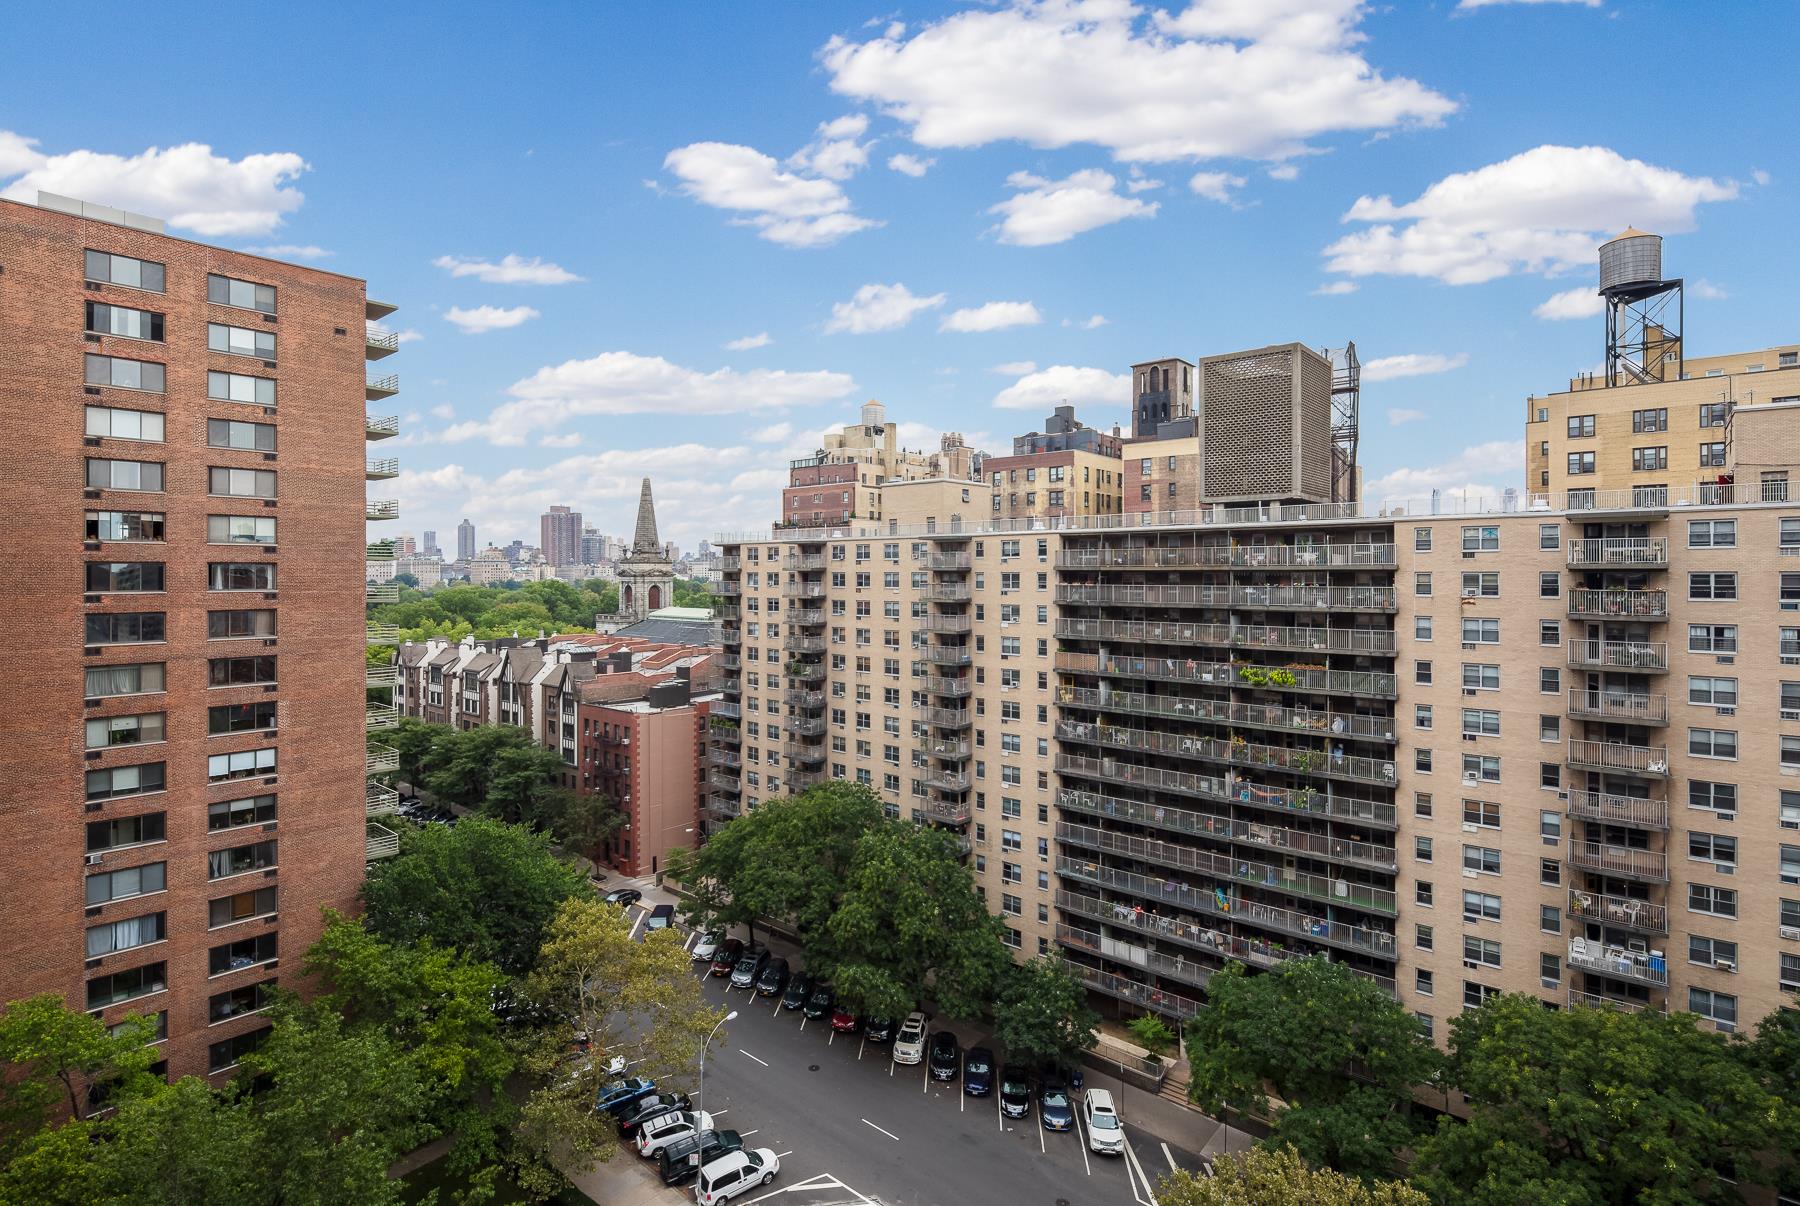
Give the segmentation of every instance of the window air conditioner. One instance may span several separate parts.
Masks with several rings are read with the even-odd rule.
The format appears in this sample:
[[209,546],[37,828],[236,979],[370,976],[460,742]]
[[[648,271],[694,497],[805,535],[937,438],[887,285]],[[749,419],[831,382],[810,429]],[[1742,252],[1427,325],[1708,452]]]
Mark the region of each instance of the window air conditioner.
[[85,865],[90,866],[96,866],[101,864],[103,856],[101,853],[92,853],[85,856]]

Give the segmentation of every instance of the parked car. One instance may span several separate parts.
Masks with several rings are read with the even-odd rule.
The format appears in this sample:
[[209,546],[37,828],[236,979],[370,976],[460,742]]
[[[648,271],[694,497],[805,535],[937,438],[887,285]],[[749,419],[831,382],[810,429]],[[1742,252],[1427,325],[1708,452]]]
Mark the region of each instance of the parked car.
[[1020,1068],[1008,1066],[1002,1070],[1000,1081],[1000,1104],[1002,1113],[1008,1118],[1023,1119],[1029,1116],[1031,1104],[1031,1086],[1029,1076]]
[[669,928],[673,925],[675,912],[673,904],[660,904],[652,907],[644,923],[644,929],[646,934],[652,931]]
[[860,1027],[861,1021],[860,1017],[846,1008],[840,1006],[833,1011],[831,1018],[831,1028],[836,1032],[851,1034],[856,1033]]
[[769,951],[761,948],[749,948],[742,953],[731,974],[730,982],[733,987],[751,988],[767,965],[770,959]]
[[794,976],[788,985],[782,999],[782,1007],[786,1010],[797,1010],[802,1008],[810,998],[816,986],[814,978],[808,974],[802,973]]
[[606,893],[602,898],[604,903],[624,907],[638,902],[643,898],[640,890],[633,888],[619,888]]
[[779,1161],[776,1153],[769,1147],[731,1152],[703,1166],[695,1186],[695,1200],[698,1206],[716,1206],[739,1196],[758,1186],[767,1186],[779,1172]]
[[731,973],[744,950],[745,945],[741,940],[734,938],[727,938],[718,948],[714,955],[710,974],[714,976],[726,976]]
[[756,990],[759,995],[771,997],[780,995],[787,986],[789,978],[789,965],[787,959],[778,957],[769,960],[758,977],[756,983]]
[[963,1086],[965,1094],[973,1096],[987,1096],[993,1089],[994,1060],[992,1051],[985,1047],[969,1048],[964,1059]]
[[892,1050],[892,1059],[894,1063],[905,1065],[916,1065],[923,1060],[928,1018],[921,1011],[912,1011],[905,1019],[898,1030]]
[[892,1018],[878,1017],[872,1017],[865,1020],[863,1028],[863,1032],[867,1041],[873,1043],[886,1043],[892,1041],[895,1031],[895,1024]]
[[1073,1107],[1067,1083],[1053,1074],[1047,1076],[1041,1081],[1039,1091],[1039,1109],[1041,1124],[1045,1130],[1064,1131],[1071,1129],[1073,1117]]
[[422,801],[420,796],[412,791],[397,793],[398,803],[402,810],[419,805]]
[[692,1104],[686,1094],[660,1092],[645,1098],[629,1110],[620,1114],[619,1125],[622,1138],[629,1140],[634,1139],[638,1131],[644,1123],[670,1112],[687,1108]]
[[700,935],[691,950],[691,958],[696,962],[710,962],[714,957],[724,937],[720,931],[708,931]]
[[804,1005],[804,1016],[810,1020],[818,1020],[834,1011],[835,996],[833,988],[828,984],[818,983]]
[[621,1115],[633,1108],[640,1102],[657,1091],[653,1081],[640,1077],[627,1077],[602,1085],[596,1096],[595,1109],[616,1116]]
[[709,1130],[672,1141],[664,1146],[659,1154],[659,1172],[664,1184],[681,1185],[695,1179],[703,1165],[711,1162],[724,1155],[742,1149],[743,1139],[736,1130]]
[[954,1035],[946,1029],[932,1033],[928,1054],[929,1071],[933,1080],[949,1081],[956,1077],[960,1062],[960,1047]]
[[1121,1121],[1109,1090],[1095,1089],[1085,1093],[1084,1108],[1089,1147],[1096,1153],[1122,1155],[1124,1151],[1124,1135]]
[[655,1158],[666,1145],[676,1140],[693,1136],[713,1129],[712,1117],[707,1113],[678,1110],[645,1121],[638,1131],[635,1144],[640,1155]]

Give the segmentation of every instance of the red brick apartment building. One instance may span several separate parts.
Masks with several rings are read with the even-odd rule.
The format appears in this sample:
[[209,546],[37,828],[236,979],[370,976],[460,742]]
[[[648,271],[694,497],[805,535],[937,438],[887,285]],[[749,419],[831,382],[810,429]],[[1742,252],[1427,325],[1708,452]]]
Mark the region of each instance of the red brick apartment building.
[[157,1016],[167,1074],[224,1074],[262,1033],[264,993],[320,934],[320,908],[353,909],[365,866],[364,476],[366,435],[393,432],[365,415],[365,399],[393,391],[366,383],[365,361],[391,352],[394,341],[364,323],[392,308],[368,301],[362,280],[165,236],[157,220],[45,195],[38,206],[0,200],[0,503],[11,532],[0,576],[0,606],[27,686],[0,711],[0,1002],[49,991],[111,1023],[133,1011]]

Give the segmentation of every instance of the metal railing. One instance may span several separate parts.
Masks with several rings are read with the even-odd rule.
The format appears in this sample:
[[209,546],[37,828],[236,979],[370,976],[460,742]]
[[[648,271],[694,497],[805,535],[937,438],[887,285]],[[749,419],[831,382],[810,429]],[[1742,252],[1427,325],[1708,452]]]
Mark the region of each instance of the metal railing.
[[1639,567],[1666,567],[1669,559],[1667,539],[1662,537],[1633,537],[1629,538],[1610,538],[1576,539],[1568,542],[1567,563],[1570,568]]
[[939,823],[957,825],[969,823],[971,814],[968,802],[933,798],[917,801],[917,806],[926,818]]
[[1252,743],[1239,738],[1227,739],[1128,728],[1120,725],[1068,720],[1058,721],[1055,732],[1059,739],[1156,755],[1171,755],[1302,774],[1320,775],[1386,786],[1397,782],[1396,766],[1392,761],[1337,754],[1325,749],[1298,748]]
[[1570,967],[1645,984],[1666,987],[1669,979],[1666,960],[1663,955],[1634,951],[1620,947],[1604,947],[1581,938],[1570,938],[1567,960]]
[[365,340],[370,359],[377,359],[397,351],[399,347],[399,334],[373,325],[367,325],[365,331]]
[[1395,588],[1382,586],[1276,586],[1256,584],[1233,586],[1209,585],[1058,584],[1055,594],[1058,602],[1072,604],[1150,606],[1235,607],[1280,610],[1353,610],[1391,612],[1398,608]]
[[936,602],[966,602],[971,598],[970,586],[958,583],[939,583],[926,588],[923,593],[923,598]]
[[1055,624],[1055,636],[1066,640],[1107,640],[1188,645],[1206,645],[1245,649],[1277,649],[1291,651],[1392,656],[1397,648],[1396,636],[1392,629],[1292,627],[1228,623],[1136,621],[1060,617]]
[[392,581],[384,583],[365,583],[365,605],[382,605],[396,603],[399,598],[400,585]]
[[825,557],[821,554],[803,554],[789,553],[785,559],[785,568],[790,571],[818,571],[825,569]]
[[784,636],[783,648],[791,652],[808,653],[820,653],[824,652],[826,645],[824,638],[791,632]]
[[1667,747],[1645,746],[1571,738],[1568,743],[1567,761],[1573,767],[1647,775],[1667,776],[1668,772]]
[[1200,1002],[1183,995],[1151,987],[1127,978],[1082,964],[1075,964],[1086,987],[1141,1006],[1147,1009],[1185,1021],[1197,1016],[1202,1006]]
[[392,662],[377,664],[370,664],[365,666],[365,689],[381,689],[393,687],[398,679],[398,666]]
[[740,556],[732,556],[720,557],[720,572],[738,572],[742,567],[742,560]]
[[714,702],[710,707],[709,714],[714,717],[723,717],[735,719],[741,717],[741,705],[735,702],[727,701]]
[[826,586],[821,582],[814,582],[790,580],[784,584],[784,596],[791,598],[824,598],[827,592]]
[[923,689],[933,696],[951,697],[967,697],[972,695],[973,680],[966,678],[915,676],[912,682],[912,686]]
[[1059,921],[1055,927],[1055,938],[1059,944],[1150,971],[1159,976],[1206,988],[1215,970],[1206,963],[1187,959],[1180,955],[1171,956],[1150,948],[1132,944]]
[[392,705],[380,704],[366,704],[365,713],[365,731],[375,731],[393,728],[397,726],[399,718],[398,710]]
[[366,773],[370,775],[386,773],[397,771],[399,764],[399,755],[397,749],[383,745],[372,743],[367,746],[366,755]]
[[913,651],[917,656],[918,661],[935,665],[964,666],[972,663],[972,652],[968,646],[960,645],[931,645],[929,646],[916,646]]
[[708,775],[708,783],[716,791],[734,794],[741,792],[738,775],[721,772],[713,772]]
[[937,771],[927,775],[923,781],[928,787],[947,792],[964,792],[970,788],[970,779],[968,775],[950,771]]
[[811,626],[824,624],[826,620],[825,612],[821,609],[815,608],[791,609],[787,614],[787,621],[793,625]]
[[963,740],[949,741],[933,738],[922,734],[917,748],[933,757],[952,760],[962,760],[968,758],[971,752],[970,743]]
[[394,645],[399,643],[400,631],[398,625],[369,623],[366,627],[366,644],[373,645]]
[[823,718],[815,717],[794,717],[787,720],[785,724],[786,731],[791,734],[810,737],[824,735],[826,728],[826,722]]
[[1056,703],[1063,708],[1083,707],[1114,713],[1305,733],[1344,739],[1395,742],[1395,720],[1388,716],[1373,716],[1190,697],[1087,688],[1063,687],[1059,689]]
[[969,727],[972,722],[972,712],[965,708],[949,708],[927,707],[920,710],[920,718],[928,724],[938,727],[956,729]]
[[716,746],[709,749],[709,757],[712,765],[736,769],[741,767],[742,763],[741,755],[738,751]]
[[366,544],[366,561],[390,561],[395,560],[397,553],[397,543],[391,539]]
[[959,615],[933,615],[914,618],[912,622],[915,631],[931,633],[953,634],[969,634],[972,629],[972,617],[966,614]]
[[1633,1013],[1649,1010],[1658,1013],[1667,1013],[1666,1005],[1649,1006],[1644,1003],[1624,1000],[1570,988],[1567,993],[1567,1002],[1570,1007],[1583,1007]]
[[1666,906],[1658,903],[1626,897],[1571,891],[1567,913],[1571,916],[1654,934],[1665,934],[1669,932]]
[[1170,831],[1254,846],[1337,862],[1353,863],[1391,873],[1397,869],[1397,855],[1394,846],[1334,837],[1174,807],[1122,799],[1085,792],[1065,790],[1057,794],[1060,808]]
[[1239,665],[1221,662],[1199,662],[1193,659],[1121,657],[1111,655],[1064,652],[1055,654],[1055,666],[1059,671],[1173,682],[1202,683],[1220,687],[1255,687],[1261,689],[1376,697],[1395,699],[1398,679],[1392,672],[1333,670],[1315,667]]
[[1591,842],[1570,841],[1569,864],[1579,869],[1655,882],[1667,882],[1669,877],[1667,856],[1663,853]]
[[365,466],[365,480],[380,480],[396,477],[399,472],[398,457],[366,459]]
[[792,679],[804,682],[822,681],[826,673],[826,668],[822,662],[805,662],[796,664],[790,663],[785,669],[787,676]]
[[371,818],[398,812],[400,805],[399,794],[397,790],[378,783],[365,783],[366,803],[366,816]]
[[368,821],[366,825],[366,860],[371,861],[396,855],[399,851],[399,838],[398,834],[382,825]]
[[[388,374],[381,377],[366,381],[366,400],[377,400],[384,399],[398,393],[400,388],[399,374]],[[393,431],[386,434],[395,434]]]
[[1097,779],[1109,785],[1122,783],[1148,790],[1163,790],[1214,801],[1231,802],[1284,811],[1295,811],[1325,818],[1355,821],[1387,828],[1396,828],[1395,807],[1390,803],[1337,796],[1315,787],[1280,789],[1257,784],[1231,774],[1215,776],[1118,763],[1113,760],[1058,753],[1054,765],[1059,772]]
[[1664,695],[1615,693],[1575,687],[1569,690],[1568,712],[1571,717],[1615,721],[1648,725],[1660,725],[1668,723],[1668,698]]
[[1219,545],[1092,547],[1063,547],[1056,555],[1057,568],[1075,569],[1211,567],[1256,568],[1391,568],[1397,563],[1394,544],[1320,542],[1315,544],[1242,546]]
[[1568,641],[1568,664],[1574,668],[1593,668],[1666,672],[1668,668],[1668,645],[1664,642],[1601,641],[1578,638]]
[[933,570],[965,570],[971,568],[972,564],[971,554],[964,552],[937,552],[928,555],[925,561],[926,566]]
[[1669,614],[1668,592],[1664,590],[1641,590],[1576,588],[1569,591],[1568,614],[1574,618],[1614,618],[1653,621],[1667,619]]
[[366,519],[371,520],[389,520],[399,518],[399,499],[382,499],[380,500],[368,500],[366,504]]
[[826,698],[822,691],[805,689],[790,688],[784,691],[783,698],[785,703],[804,709],[823,707]]
[[740,596],[743,592],[743,588],[740,582],[729,580],[722,580],[717,589],[718,594],[725,597],[731,597]]
[[1668,801],[1581,790],[1571,790],[1568,794],[1568,814],[1574,819],[1593,822],[1656,829],[1668,829],[1670,824]]

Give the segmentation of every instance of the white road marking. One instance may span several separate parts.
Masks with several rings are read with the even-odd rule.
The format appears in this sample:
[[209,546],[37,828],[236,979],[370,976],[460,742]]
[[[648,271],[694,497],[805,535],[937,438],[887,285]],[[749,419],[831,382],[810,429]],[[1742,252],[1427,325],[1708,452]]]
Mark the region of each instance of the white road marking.
[[[1158,1206],[1150,1180],[1143,1170],[1128,1139],[1125,1143],[1125,1154],[1130,1170],[1135,1171],[1136,1177],[1132,1183],[1134,1198],[1143,1206]],[[1138,1183],[1141,1179],[1143,1187],[1143,1196],[1139,1196]]]
[[766,1067],[770,1066],[768,1063],[742,1049],[739,1049],[740,1053],[751,1059],[760,1065]]
[[759,1132],[760,1128],[756,1128],[751,1130],[740,1132],[740,1138],[747,1138]]
[[772,1017],[779,1017],[783,1007],[780,999],[778,996]]
[[1041,1154],[1047,1154],[1047,1147],[1045,1141],[1045,1129],[1040,1118],[1037,1128],[1038,1136],[1040,1140],[1040,1148]]
[[832,1045],[835,1039],[836,1031],[834,1027],[828,1034],[828,1046]]
[[865,1118],[860,1121],[897,1142],[899,1141],[899,1137]]
[[648,910],[638,912],[633,922],[628,937],[631,940],[635,941],[638,937],[639,929],[643,922],[648,917]]
[[1081,1122],[1080,1111],[1072,1111],[1075,1128],[1078,1136],[1078,1142],[1087,1174],[1091,1176],[1091,1166],[1088,1155],[1088,1144]]
[[808,1019],[803,1012],[800,1026],[800,1030],[804,1032]]
[[860,1061],[866,1048],[867,1037],[865,1032],[861,1041],[859,1044],[858,1059]]
[[793,1155],[792,1151],[783,1152],[777,1153],[777,1159],[782,1159]]
[[1174,1159],[1166,1142],[1159,1142],[1163,1153],[1170,1166],[1172,1172],[1180,1170]]
[[684,942],[684,951],[691,954],[692,949],[698,936],[698,931],[689,935]]
[[716,1118],[724,1116],[725,1114],[729,1112],[729,1108],[707,1112],[711,1115],[709,1116]]
[[1005,1120],[1000,1096],[997,1092],[995,1093],[996,1113],[998,1128],[1003,1134],[1005,1130]]

